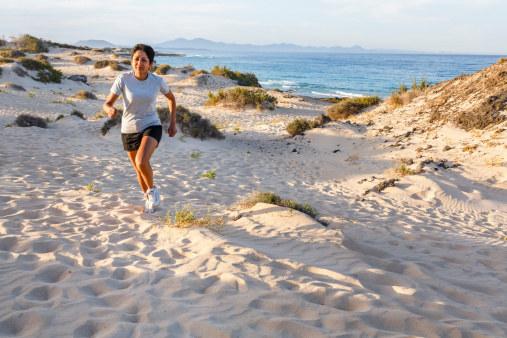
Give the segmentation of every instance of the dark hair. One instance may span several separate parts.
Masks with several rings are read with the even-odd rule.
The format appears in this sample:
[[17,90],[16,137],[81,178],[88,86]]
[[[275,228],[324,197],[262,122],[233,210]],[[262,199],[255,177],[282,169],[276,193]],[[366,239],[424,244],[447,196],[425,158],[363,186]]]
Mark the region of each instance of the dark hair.
[[155,55],[155,52],[151,46],[143,44],[138,44],[134,46],[131,51],[131,59],[132,59],[136,51],[140,50],[145,52],[148,57],[150,64],[153,63]]

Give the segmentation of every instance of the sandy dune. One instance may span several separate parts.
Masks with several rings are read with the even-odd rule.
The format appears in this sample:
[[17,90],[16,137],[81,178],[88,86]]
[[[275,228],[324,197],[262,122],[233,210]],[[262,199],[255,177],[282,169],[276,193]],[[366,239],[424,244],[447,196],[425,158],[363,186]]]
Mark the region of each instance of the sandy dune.
[[[225,127],[225,141],[170,138],[165,134],[152,160],[157,185],[162,188],[162,207],[153,215],[141,213],[143,199],[134,172],[122,148],[118,126],[102,137],[100,130],[105,119],[91,120],[100,109],[117,72],[93,69],[93,63],[73,65],[70,50],[54,49],[49,53],[51,63],[66,74],[87,74],[89,85],[66,80],[59,84],[43,84],[13,73],[14,64],[4,64],[0,83],[10,82],[23,86],[27,92],[5,89],[0,95],[0,130],[3,147],[0,156],[0,337],[109,337],[226,336],[241,337],[288,336],[303,337],[342,336],[498,337],[507,335],[507,228],[506,122],[484,131],[465,132],[451,123],[428,123],[428,115],[419,113],[429,99],[425,96],[393,111],[382,105],[347,122],[334,122],[289,139],[284,126],[295,118],[315,118],[331,104],[312,99],[272,92],[279,100],[275,111],[204,109],[207,91],[235,85],[232,81],[207,75],[191,79],[176,66],[165,77],[180,104]],[[226,217],[228,226],[220,235],[199,227],[186,231],[164,226],[158,220],[176,205],[211,206],[214,215]],[[244,210],[235,203],[254,190],[266,190],[316,207],[326,226],[297,211],[262,203]],[[391,176],[387,170],[410,158],[415,164],[430,159],[421,174],[401,177],[395,186],[380,192],[363,193]],[[46,129],[7,127],[21,113],[50,118],[67,115]],[[70,97],[83,88],[96,94],[98,100],[80,100]],[[86,114],[88,121],[68,115],[74,108]],[[216,180],[202,178],[203,171],[216,170]],[[108,56],[83,51],[95,62]],[[94,181],[99,193],[82,189]],[[463,151],[464,146],[478,144],[474,152]],[[192,151],[202,154],[198,160],[190,157]]]

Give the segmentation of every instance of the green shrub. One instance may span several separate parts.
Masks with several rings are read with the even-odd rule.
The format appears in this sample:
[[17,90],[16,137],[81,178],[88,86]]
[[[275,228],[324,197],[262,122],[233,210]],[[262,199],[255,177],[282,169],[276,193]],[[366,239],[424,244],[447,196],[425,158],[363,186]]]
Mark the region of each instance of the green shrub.
[[116,59],[120,56],[118,54],[114,53],[110,56],[112,56],[112,58]]
[[306,214],[311,217],[315,219],[317,217],[318,213],[317,209],[307,203],[303,204],[297,202],[290,199],[285,200],[275,193],[262,191],[257,191],[247,196],[239,204],[245,207],[250,207],[258,203],[263,203],[272,204],[296,210]]
[[150,68],[149,71],[149,72],[154,73],[156,71],[157,67],[154,63]]
[[[69,114],[72,115],[76,116],[84,120],[86,120],[86,119],[83,113],[75,109]],[[63,115],[62,116],[63,118]]]
[[123,111],[122,109],[118,109],[118,113],[115,117],[111,119],[111,118],[104,122],[104,123],[101,129],[102,135],[106,135],[109,130],[113,127],[117,125],[121,124],[122,117]]
[[24,67],[29,70],[37,70],[38,72],[37,77],[33,77],[34,80],[39,81],[45,83],[61,83],[61,79],[64,77],[61,71],[55,69],[46,61],[39,61],[29,58],[25,58],[23,57],[18,59],[18,62]]
[[119,62],[124,65],[130,66],[131,65],[131,61],[126,59],[122,60]]
[[15,44],[17,48],[24,52],[31,53],[44,53],[49,51],[47,44],[44,40],[34,37],[28,34],[23,34],[10,40]]
[[340,101],[327,109],[325,114],[333,120],[342,120],[348,118],[353,115],[356,115],[360,110],[369,106],[374,105],[380,103],[381,99],[377,94],[373,96],[369,96],[352,98],[345,98]]
[[27,114],[21,114],[16,118],[15,123],[17,126],[22,127],[28,127],[35,126],[41,128],[47,128],[47,124],[45,120],[45,119]]
[[217,76],[225,77],[233,80],[240,81],[244,82],[247,86],[261,87],[256,76],[252,73],[241,73],[237,71],[233,71],[225,66],[221,67],[217,65],[211,70],[211,74]]
[[11,63],[15,62],[15,60],[14,59],[6,58],[0,58],[0,64]]
[[17,58],[26,56],[26,54],[19,50],[14,50],[10,48],[1,52],[0,51],[0,56],[7,58],[17,59]]
[[198,71],[196,70],[194,70],[191,74],[190,72],[189,77],[193,77],[201,74],[208,74],[210,73],[203,69],[202,69]]
[[92,49],[86,46],[76,46],[68,44],[64,44],[55,42],[50,41],[52,40],[47,40],[46,42],[48,46],[55,47],[71,49],[85,50],[89,50]]
[[305,119],[296,119],[289,123],[286,127],[287,132],[292,136],[303,132],[314,127],[312,122]]
[[348,100],[344,100],[326,109],[326,115],[335,121],[338,120],[342,120],[347,118],[358,113],[360,109],[359,110],[359,105]]
[[94,68],[97,69],[101,69],[106,67],[109,66],[109,60],[99,60],[101,61],[96,61],[94,64]]
[[414,76],[412,83],[412,84],[411,90],[423,90],[431,86],[431,82],[426,79],[428,78],[422,77],[420,83],[417,83],[417,80]]
[[208,94],[209,99],[205,102],[205,106],[215,106],[221,104],[228,106],[232,106],[237,108],[247,106],[252,106],[256,107],[258,111],[262,111],[264,108],[268,108],[269,110],[273,110],[277,102],[276,98],[266,93],[259,89],[258,90],[254,90],[238,87],[230,88],[226,91],[220,89],[216,95],[210,92]]
[[158,66],[156,70],[155,69],[155,74],[160,75],[165,75],[171,68],[170,66],[166,64],[161,64],[163,65]]
[[[199,114],[190,112],[188,109],[180,105],[178,105],[176,109],[176,121],[182,134],[203,140],[209,138],[222,139],[226,138],[221,131],[217,129],[215,125],[211,124],[208,119],[203,119]],[[157,110],[159,117],[162,123],[166,123],[170,122],[170,113],[168,107],[158,108]]]
[[64,116],[65,115],[62,114],[58,115],[56,119],[55,118],[54,122],[59,121],[59,120],[64,118]]
[[41,54],[37,54],[35,58],[35,60],[43,62],[48,60],[48,57],[45,55]]
[[74,59],[74,64],[85,64],[90,61],[91,61],[91,59],[87,57],[83,56],[76,56]]

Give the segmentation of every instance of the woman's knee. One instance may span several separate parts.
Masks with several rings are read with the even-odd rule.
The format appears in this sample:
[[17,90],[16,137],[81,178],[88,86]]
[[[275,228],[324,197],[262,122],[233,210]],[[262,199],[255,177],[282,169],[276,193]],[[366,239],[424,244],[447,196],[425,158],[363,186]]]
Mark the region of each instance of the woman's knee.
[[148,158],[147,160],[145,157],[139,156],[141,157],[136,157],[136,161],[135,159],[136,165],[136,170],[140,171],[150,167],[150,163]]

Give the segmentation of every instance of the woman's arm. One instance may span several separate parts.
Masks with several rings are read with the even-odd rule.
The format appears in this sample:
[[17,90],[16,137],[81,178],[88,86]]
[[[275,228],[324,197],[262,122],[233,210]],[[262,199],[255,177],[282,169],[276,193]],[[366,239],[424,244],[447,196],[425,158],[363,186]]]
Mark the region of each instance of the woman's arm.
[[170,125],[168,129],[168,133],[170,137],[174,137],[177,132],[176,123],[176,103],[175,98],[172,92],[170,90],[168,93],[164,95],[168,100],[171,117]]
[[107,114],[110,118],[114,118],[118,113],[117,109],[113,106],[116,100],[118,99],[119,95],[118,95],[111,93],[110,93],[106,101],[103,106],[103,109]]

